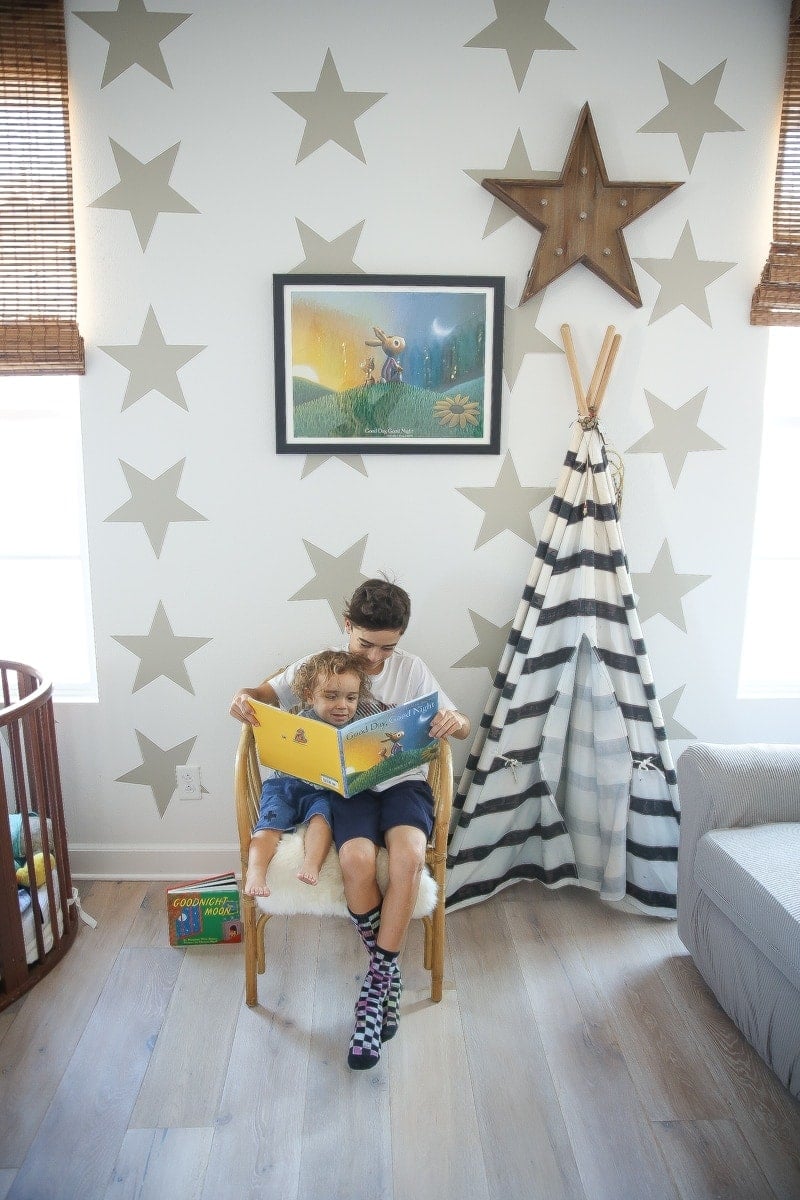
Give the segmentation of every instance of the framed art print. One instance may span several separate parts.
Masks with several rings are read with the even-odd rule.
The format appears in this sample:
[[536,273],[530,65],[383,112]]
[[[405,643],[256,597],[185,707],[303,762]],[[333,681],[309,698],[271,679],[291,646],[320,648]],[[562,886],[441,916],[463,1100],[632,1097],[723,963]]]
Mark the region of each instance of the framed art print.
[[502,376],[504,281],[501,277],[462,277],[286,274],[273,276],[275,353],[276,443],[277,453],[308,453],[330,451],[338,453],[499,453]]

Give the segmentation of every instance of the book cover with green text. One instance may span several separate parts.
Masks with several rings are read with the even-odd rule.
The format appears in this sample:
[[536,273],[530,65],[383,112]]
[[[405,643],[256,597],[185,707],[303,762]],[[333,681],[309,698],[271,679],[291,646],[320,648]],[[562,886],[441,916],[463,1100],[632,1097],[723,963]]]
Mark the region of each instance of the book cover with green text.
[[166,894],[168,923],[170,944],[177,946],[241,942],[242,936],[239,889],[233,871],[223,874],[168,888]]

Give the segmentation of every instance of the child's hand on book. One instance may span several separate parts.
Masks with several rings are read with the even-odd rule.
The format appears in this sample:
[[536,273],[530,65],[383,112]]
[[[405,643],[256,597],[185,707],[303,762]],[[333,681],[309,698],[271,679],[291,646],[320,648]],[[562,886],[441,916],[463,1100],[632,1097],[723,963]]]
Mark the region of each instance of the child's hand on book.
[[231,704],[229,712],[231,716],[241,721],[254,726],[260,724],[249,702],[251,698],[250,693],[244,690],[236,693]]

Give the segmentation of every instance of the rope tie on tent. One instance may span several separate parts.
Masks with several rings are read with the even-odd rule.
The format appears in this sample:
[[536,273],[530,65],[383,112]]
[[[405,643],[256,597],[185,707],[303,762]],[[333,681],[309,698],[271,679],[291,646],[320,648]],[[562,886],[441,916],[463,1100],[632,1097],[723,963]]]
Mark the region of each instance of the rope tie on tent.
[[647,756],[641,760],[637,768],[640,772],[655,771],[666,779],[666,775],[662,768],[655,763],[652,756]]
[[511,769],[512,774],[515,784],[518,782],[517,769],[520,765],[519,761],[511,757],[503,755],[499,755],[498,757],[505,765]]
[[613,491],[615,504],[619,515],[621,514],[624,479],[624,465],[621,455],[615,450],[610,447],[605,438],[602,431],[598,428],[598,433],[602,441],[609,468],[609,476]]

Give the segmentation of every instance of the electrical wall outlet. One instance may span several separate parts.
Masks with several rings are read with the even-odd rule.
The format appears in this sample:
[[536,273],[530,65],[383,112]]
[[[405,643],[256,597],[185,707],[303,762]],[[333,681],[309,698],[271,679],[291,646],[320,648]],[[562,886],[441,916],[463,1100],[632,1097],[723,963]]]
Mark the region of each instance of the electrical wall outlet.
[[195,765],[185,765],[176,767],[176,775],[178,791],[178,798],[182,800],[198,800],[201,796],[200,767]]

